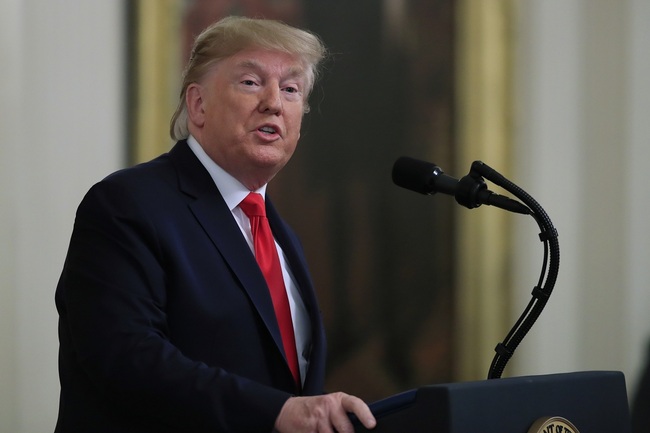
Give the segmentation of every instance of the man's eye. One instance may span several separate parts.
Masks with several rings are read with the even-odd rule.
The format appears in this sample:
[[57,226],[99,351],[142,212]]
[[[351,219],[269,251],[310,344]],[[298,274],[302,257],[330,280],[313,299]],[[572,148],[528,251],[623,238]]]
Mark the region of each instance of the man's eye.
[[242,83],[243,84],[247,86],[252,86],[256,84],[253,80],[243,80]]
[[288,86],[290,87],[285,87],[284,91],[285,90],[288,93],[298,93],[298,89],[295,87]]

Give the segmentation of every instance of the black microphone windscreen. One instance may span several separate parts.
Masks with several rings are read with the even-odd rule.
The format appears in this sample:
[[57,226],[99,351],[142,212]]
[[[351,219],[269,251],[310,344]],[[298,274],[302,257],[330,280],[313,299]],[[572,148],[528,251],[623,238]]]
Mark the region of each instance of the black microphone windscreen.
[[436,170],[441,170],[437,166],[431,163],[408,157],[400,157],[394,164],[392,172],[392,179],[395,184],[401,187],[424,194],[430,194],[435,193],[435,189],[433,183]]

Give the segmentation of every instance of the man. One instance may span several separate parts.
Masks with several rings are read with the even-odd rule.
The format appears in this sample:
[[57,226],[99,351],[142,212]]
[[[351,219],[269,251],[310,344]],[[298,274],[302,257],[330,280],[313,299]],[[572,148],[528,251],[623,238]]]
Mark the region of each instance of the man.
[[[117,172],[91,188],[78,209],[70,246],[56,295],[59,316],[61,402],[56,432],[353,432],[347,413],[354,413],[368,429],[374,427],[375,419],[361,399],[342,393],[323,394],[325,347],[323,326],[301,247],[293,232],[282,221],[268,199],[264,206],[277,245],[270,247],[279,263],[280,293],[258,263],[257,216],[246,210],[248,197],[263,198],[267,184],[291,158],[299,138],[301,121],[324,49],[316,36],[277,22],[230,17],[212,25],[197,38],[185,75],[180,103],[172,121],[172,135],[179,141],[169,153],[136,167]],[[288,305],[283,314],[277,305]]]

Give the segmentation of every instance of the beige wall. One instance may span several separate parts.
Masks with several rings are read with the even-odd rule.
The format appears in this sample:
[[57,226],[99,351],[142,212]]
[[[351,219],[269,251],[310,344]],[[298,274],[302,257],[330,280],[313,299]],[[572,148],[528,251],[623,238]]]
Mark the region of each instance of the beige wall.
[[[650,2],[643,0],[540,0],[521,1],[518,26],[516,117],[516,180],[544,206],[560,233],[561,261],[558,283],[545,312],[515,356],[513,375],[596,369],[622,370],[626,373],[629,391],[633,391],[650,335],[650,232],[648,228],[650,172],[647,167],[650,156],[650,29]],[[541,247],[534,224],[519,221],[516,231],[515,287],[519,314],[528,299],[541,265]]]
[[[546,311],[514,357],[509,375],[597,369],[624,370],[631,386],[635,383],[645,341],[650,335],[650,289],[650,232],[647,228],[650,145],[650,101],[649,2],[645,0],[528,0],[520,2],[516,58],[515,181],[543,204],[559,231],[562,259],[559,281]],[[0,432],[21,433],[53,430],[58,402],[56,315],[53,302],[54,289],[63,261],[76,206],[90,184],[121,165],[123,152],[123,54],[124,32],[121,1],[7,0],[0,3],[0,137],[0,317]],[[515,255],[515,312],[522,310],[539,272],[542,254],[535,224],[522,218],[517,220]]]
[[53,300],[55,287],[63,262],[77,204],[91,183],[120,166],[123,150],[123,50],[124,31],[121,1],[89,0],[3,0],[0,4],[0,135],[0,317],[0,432],[25,433],[53,431],[58,403],[57,350],[57,318]]

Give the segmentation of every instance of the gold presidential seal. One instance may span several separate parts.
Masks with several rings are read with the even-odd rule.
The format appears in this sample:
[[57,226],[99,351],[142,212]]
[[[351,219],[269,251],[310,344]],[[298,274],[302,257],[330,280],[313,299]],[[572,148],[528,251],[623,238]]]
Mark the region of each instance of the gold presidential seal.
[[579,430],[569,421],[562,417],[555,416],[551,417],[544,417],[540,418],[534,422],[528,431],[528,433],[579,433]]

